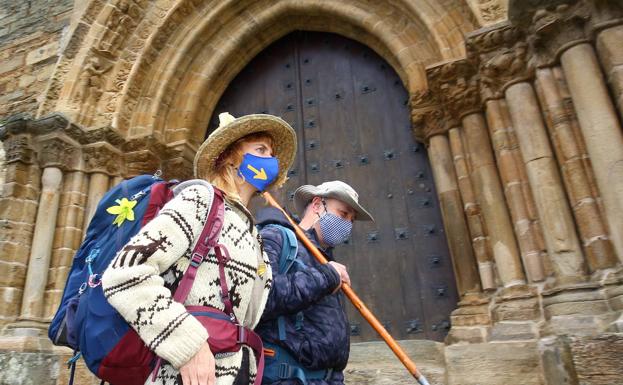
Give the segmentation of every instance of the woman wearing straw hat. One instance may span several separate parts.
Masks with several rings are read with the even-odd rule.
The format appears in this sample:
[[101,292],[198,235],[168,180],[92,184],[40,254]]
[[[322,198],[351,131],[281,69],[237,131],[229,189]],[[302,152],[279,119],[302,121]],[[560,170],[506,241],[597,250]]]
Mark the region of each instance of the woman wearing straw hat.
[[[207,343],[208,333],[199,321],[186,311],[185,306],[174,301],[172,295],[189,265],[193,248],[202,231],[215,194],[213,185],[225,193],[223,224],[219,241],[229,252],[229,258],[224,266],[224,274],[233,317],[242,325],[251,329],[256,325],[263,311],[271,284],[272,274],[265,254],[262,250],[252,216],[246,208],[253,195],[273,185],[280,186],[284,183],[287,171],[294,159],[296,150],[295,131],[281,118],[263,114],[248,115],[236,119],[227,113],[219,115],[220,125],[200,147],[194,161],[194,173],[198,179],[181,183],[174,189],[175,197],[164,206],[160,213],[123,247],[104,274],[102,282],[107,299],[136,331],[144,342],[164,361],[153,380],[157,384],[209,385],[253,384],[256,374],[256,358],[253,350],[244,345],[238,352],[213,355]],[[207,260],[200,265],[185,305],[209,306],[222,310],[227,308],[222,298],[221,275],[214,251],[210,251]],[[152,377],[146,383],[152,383]]]

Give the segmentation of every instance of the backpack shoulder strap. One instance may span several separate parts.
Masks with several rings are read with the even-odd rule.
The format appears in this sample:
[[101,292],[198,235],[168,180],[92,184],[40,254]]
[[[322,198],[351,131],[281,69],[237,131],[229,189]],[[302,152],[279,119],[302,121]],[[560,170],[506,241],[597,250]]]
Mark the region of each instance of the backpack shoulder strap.
[[151,187],[150,199],[146,210],[142,220],[141,226],[143,226],[153,219],[157,215],[160,210],[168,201],[172,199],[173,195],[171,188],[175,183],[163,181],[154,183]]
[[283,240],[282,247],[279,257],[279,273],[283,274],[287,273],[292,266],[296,260],[298,251],[298,242],[296,236],[294,232],[288,228],[281,225],[273,224],[269,225],[277,228],[281,231]]
[[209,251],[217,245],[224,219],[224,202],[223,193],[214,187],[214,198],[205,224],[199,239],[194,248],[191,259],[190,264],[181,280],[179,285],[173,297],[176,302],[184,303],[192,287],[198,269],[205,257],[207,257]]

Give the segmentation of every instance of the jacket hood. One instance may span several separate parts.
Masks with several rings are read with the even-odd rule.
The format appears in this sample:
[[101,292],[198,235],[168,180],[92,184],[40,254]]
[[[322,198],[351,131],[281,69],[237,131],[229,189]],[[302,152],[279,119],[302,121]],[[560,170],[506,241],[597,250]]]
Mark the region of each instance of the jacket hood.
[[276,224],[281,225],[288,228],[293,229],[290,223],[284,215],[279,209],[272,207],[266,207],[261,209],[256,213],[255,217],[257,224],[261,227],[265,226],[269,224]]

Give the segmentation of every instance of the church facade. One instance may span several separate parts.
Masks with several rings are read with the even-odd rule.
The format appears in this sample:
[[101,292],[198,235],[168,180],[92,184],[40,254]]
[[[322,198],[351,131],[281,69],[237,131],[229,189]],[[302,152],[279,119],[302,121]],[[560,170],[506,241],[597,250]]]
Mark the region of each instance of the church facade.
[[[191,179],[194,152],[217,123],[218,113],[269,113],[283,117],[297,130],[299,152],[284,189],[274,192],[285,207],[292,209],[292,193],[299,185],[341,179],[353,185],[377,221],[361,225],[336,253],[350,269],[354,289],[435,385],[560,384],[619,384],[623,375],[623,13],[623,2],[612,0],[260,0],[106,0],[0,2],[0,138],[4,148],[0,168],[0,384],[66,383],[64,363],[72,352],[51,345],[44,332],[59,303],[72,260],[101,196],[124,178],[159,171],[168,179]],[[354,308],[350,307],[352,350],[347,383],[413,383]],[[82,367],[78,383],[98,383]]]

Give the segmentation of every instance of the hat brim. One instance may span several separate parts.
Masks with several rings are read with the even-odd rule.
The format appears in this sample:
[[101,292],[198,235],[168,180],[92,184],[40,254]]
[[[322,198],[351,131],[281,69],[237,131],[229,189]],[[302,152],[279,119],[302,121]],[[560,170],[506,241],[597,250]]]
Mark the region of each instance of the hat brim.
[[271,185],[281,186],[287,180],[287,173],[295,158],[297,145],[295,131],[287,122],[276,116],[264,114],[252,114],[240,117],[229,123],[214,130],[199,148],[195,156],[193,167],[195,177],[203,179],[209,179],[215,169],[218,157],[234,142],[250,134],[261,132],[265,132],[273,138],[273,154],[279,161],[279,172],[277,177]]
[[366,210],[347,193],[337,192],[323,193],[316,186],[310,185],[303,185],[296,190],[294,194],[294,201],[297,212],[302,216],[306,207],[311,200],[316,196],[328,198],[333,198],[341,201],[347,204],[356,211],[357,214],[354,220],[361,221],[372,221],[374,220],[370,213]]

